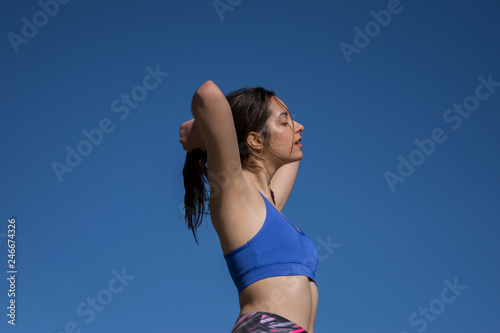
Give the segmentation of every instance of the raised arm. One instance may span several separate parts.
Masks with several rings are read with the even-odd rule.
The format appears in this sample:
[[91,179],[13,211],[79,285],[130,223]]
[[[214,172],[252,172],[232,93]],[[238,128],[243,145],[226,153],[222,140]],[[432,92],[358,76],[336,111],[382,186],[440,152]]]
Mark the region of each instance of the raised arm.
[[[243,173],[240,158],[236,132],[232,115],[231,110],[226,98],[219,88],[211,81],[207,81],[198,88],[193,97],[191,106],[193,115],[203,137],[208,154],[208,179],[212,189],[216,186],[226,193],[231,193],[231,189],[238,189],[243,182]],[[224,183],[220,184],[222,178]]]
[[294,185],[296,178],[300,160],[295,162],[286,164],[279,168],[276,172],[271,180],[270,185],[275,197],[276,203],[276,208],[281,211],[284,207],[288,199]]

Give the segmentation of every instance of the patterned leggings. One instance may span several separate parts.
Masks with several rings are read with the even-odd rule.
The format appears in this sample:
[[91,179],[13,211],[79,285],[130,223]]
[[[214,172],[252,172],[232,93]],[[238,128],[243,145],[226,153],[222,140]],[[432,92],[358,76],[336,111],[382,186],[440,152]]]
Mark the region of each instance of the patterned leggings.
[[267,312],[253,312],[240,315],[236,321],[231,333],[307,333],[307,331],[296,324],[281,316]]

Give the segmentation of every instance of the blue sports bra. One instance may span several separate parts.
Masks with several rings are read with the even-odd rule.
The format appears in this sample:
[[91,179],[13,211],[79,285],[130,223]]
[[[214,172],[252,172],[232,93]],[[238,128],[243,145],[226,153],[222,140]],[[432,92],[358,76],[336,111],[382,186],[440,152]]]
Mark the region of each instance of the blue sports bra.
[[230,273],[239,293],[247,286],[259,280],[269,277],[295,275],[305,275],[314,281],[319,258],[317,249],[312,241],[305,234],[296,227],[282,214],[259,192],[265,201],[267,213],[263,226],[252,239],[240,247],[224,255]]

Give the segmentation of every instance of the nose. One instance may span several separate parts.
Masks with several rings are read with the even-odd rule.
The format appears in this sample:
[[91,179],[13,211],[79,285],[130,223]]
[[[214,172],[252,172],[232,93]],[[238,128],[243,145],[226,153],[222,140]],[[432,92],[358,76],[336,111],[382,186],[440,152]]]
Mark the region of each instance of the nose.
[[304,126],[296,121],[294,121],[295,123],[295,129],[297,133],[299,133],[303,131],[304,130]]

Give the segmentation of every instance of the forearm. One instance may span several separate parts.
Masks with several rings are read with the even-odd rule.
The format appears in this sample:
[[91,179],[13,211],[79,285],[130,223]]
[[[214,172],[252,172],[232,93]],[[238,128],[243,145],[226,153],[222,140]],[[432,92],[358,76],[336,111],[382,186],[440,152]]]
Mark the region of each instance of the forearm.
[[277,208],[281,210],[285,205],[293,188],[296,178],[298,171],[300,160],[295,162],[289,163],[284,165],[277,170],[270,182],[270,187],[273,191],[275,195],[276,200]]
[[203,138],[203,136],[199,126],[198,125],[196,120],[194,120],[192,128],[189,135],[193,140],[196,144],[196,148],[200,148],[202,151],[206,151],[206,147],[205,142]]

